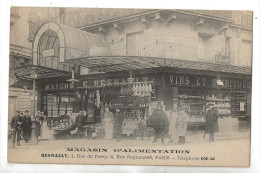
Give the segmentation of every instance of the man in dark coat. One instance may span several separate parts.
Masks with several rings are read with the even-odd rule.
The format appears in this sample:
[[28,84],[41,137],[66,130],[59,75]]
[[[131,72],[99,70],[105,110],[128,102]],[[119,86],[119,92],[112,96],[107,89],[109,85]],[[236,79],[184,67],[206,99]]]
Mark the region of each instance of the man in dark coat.
[[167,117],[165,113],[165,112],[158,108],[155,108],[155,109],[152,114],[149,121],[149,126],[153,127],[154,131],[154,141],[152,142],[157,142],[157,139],[160,138],[161,138],[161,142],[164,143],[164,135],[168,133],[169,126],[169,122]]
[[75,121],[77,129],[77,132],[78,138],[83,138],[83,128],[85,120],[85,116],[84,118],[82,111],[79,111],[79,112],[78,116],[77,116]]
[[207,111],[206,118],[206,126],[205,133],[209,133],[209,140],[210,142],[214,142],[214,133],[219,131],[218,123],[218,119],[219,117],[217,109],[214,108],[214,103],[210,103],[209,106],[209,110]]
[[17,135],[17,146],[20,146],[20,142],[21,136],[20,137],[22,122],[22,112],[18,111],[15,111],[15,116],[12,117],[11,123],[11,127],[13,131],[12,142],[12,147],[15,147],[15,141]]
[[29,139],[30,139],[31,133],[31,124],[32,126],[31,118],[29,114],[29,112],[27,109],[24,113],[24,115],[22,119],[22,125],[23,135],[23,139],[24,139],[27,144]]
[[121,112],[119,108],[118,109],[117,107],[116,112],[114,116],[114,124],[113,128],[114,127],[113,131],[114,133],[115,138],[116,136],[116,140],[118,143],[121,139],[122,128],[122,124],[125,118],[123,114]]

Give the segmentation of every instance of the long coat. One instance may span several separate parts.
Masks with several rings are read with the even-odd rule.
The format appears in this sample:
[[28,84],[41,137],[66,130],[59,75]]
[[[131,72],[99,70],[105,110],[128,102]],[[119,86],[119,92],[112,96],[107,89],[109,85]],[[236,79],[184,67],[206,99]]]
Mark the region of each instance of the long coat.
[[150,126],[154,128],[163,128],[165,133],[168,133],[169,127],[169,122],[167,116],[164,111],[160,110],[154,110],[154,111],[151,116],[149,120],[149,126]]
[[114,116],[114,129],[113,133],[121,133],[122,131],[122,124],[125,118],[123,114],[120,112],[118,114],[117,112]]
[[184,110],[181,110],[179,113],[179,114],[176,121],[175,126],[177,130],[177,135],[180,136],[185,136],[186,134],[187,127],[187,123],[189,120],[189,118],[187,114]]
[[23,128],[24,137],[25,137],[29,138],[31,134],[31,125],[32,127],[31,117],[29,116],[24,116],[22,119],[22,130]]
[[213,108],[213,109],[207,111],[206,118],[206,127],[205,132],[208,133],[219,132],[218,119],[219,117],[217,109]]

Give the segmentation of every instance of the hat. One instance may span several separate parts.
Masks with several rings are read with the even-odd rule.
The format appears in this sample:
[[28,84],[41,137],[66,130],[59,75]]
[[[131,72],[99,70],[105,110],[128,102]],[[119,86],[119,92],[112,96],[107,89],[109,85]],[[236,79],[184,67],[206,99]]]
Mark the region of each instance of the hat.
[[23,111],[26,113],[29,113],[29,111],[27,110]]

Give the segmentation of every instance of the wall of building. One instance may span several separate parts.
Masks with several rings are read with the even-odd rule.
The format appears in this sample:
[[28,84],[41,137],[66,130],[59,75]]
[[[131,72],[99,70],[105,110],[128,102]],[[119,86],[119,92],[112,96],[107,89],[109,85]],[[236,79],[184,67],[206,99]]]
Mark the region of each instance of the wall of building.
[[[242,43],[246,41],[251,42],[252,40],[252,32],[244,29],[239,29],[236,27],[229,27],[228,29],[220,31],[218,24],[212,24],[212,21],[204,23],[198,26],[196,26],[193,20],[178,20],[178,19],[168,23],[159,22],[154,20],[147,25],[140,22],[136,22],[124,24],[121,32],[112,27],[108,27],[108,32],[102,35],[106,36],[107,42],[111,49],[111,56],[123,56],[127,55],[127,34],[141,33],[139,41],[139,52],[138,56],[144,56],[159,57],[179,59],[185,60],[200,61],[214,62],[216,54],[226,55],[226,44],[230,44],[229,49],[230,64],[240,66],[251,66],[251,62],[249,59],[245,60],[242,50],[244,50]],[[229,43],[226,43],[226,38],[230,38]],[[203,44],[201,43],[204,37],[206,38]]]
[[30,93],[26,92],[25,91],[24,89],[14,88],[10,87],[9,90],[9,110],[8,123],[10,123],[12,118],[13,117],[16,110],[21,111],[30,110],[32,109],[31,106],[32,99]]
[[[73,27],[83,29],[105,37],[111,49],[111,56],[124,56],[129,55],[128,51],[129,47],[128,42],[129,35],[138,34],[139,49],[137,54],[130,54],[130,55],[141,56],[162,57],[198,61],[215,62],[215,55],[219,55],[228,57],[228,64],[239,66],[251,66],[251,62],[250,58],[253,53],[249,50],[252,43],[252,12],[249,11],[193,11],[188,15],[184,13],[178,13],[178,17],[166,23],[161,20],[156,20],[153,15],[148,16],[148,22],[141,23],[141,16],[117,22],[123,29],[114,28],[112,23],[105,20],[107,11],[103,9],[82,9],[66,8],[63,16],[58,8],[44,8],[38,11],[34,9],[36,15],[45,21],[50,20]],[[125,13],[117,9],[111,9],[112,19],[120,20],[120,16]],[[197,24],[198,18],[197,14],[202,14],[203,24]],[[34,27],[31,23],[31,31],[34,31],[37,27],[36,23],[42,23],[37,19]],[[214,19],[214,15],[224,20],[230,20],[226,22]],[[211,18],[203,17],[203,13],[210,14]],[[99,26],[106,28],[100,32]],[[221,28],[228,24],[230,28]],[[99,21],[106,24],[98,25]],[[88,28],[88,25],[94,25],[96,26]],[[135,9],[135,13],[142,13]],[[226,46],[227,40],[230,45]],[[89,22],[93,19],[94,23]],[[135,36],[130,39],[136,39]],[[65,17],[63,22],[62,17]],[[226,50],[228,46],[229,51]],[[189,15],[193,13],[195,15]],[[84,25],[81,23],[87,23]]]
[[[31,43],[27,40],[29,33],[29,27],[28,22],[29,14],[27,10],[29,9],[25,8],[12,7],[11,10],[11,15],[11,19],[13,23],[12,27],[10,29],[10,44],[12,44],[22,46],[27,48],[31,48]],[[12,14],[16,14],[16,17],[12,17],[13,16]]]

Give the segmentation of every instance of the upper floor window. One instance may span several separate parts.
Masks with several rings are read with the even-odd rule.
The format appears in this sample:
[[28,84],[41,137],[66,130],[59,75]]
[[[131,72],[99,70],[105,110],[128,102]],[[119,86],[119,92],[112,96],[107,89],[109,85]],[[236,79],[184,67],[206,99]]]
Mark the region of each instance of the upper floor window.
[[65,8],[59,8],[59,15],[64,15],[65,13]]
[[137,32],[139,33],[135,33],[127,34],[126,37],[126,54],[129,56],[140,56],[144,53],[142,53],[143,43],[143,32]]
[[199,37],[198,52],[198,57],[201,61],[202,60],[210,59],[209,54],[210,49],[209,49],[211,44],[210,43],[210,38],[211,38],[210,36],[202,35],[200,33]]
[[240,57],[240,65],[243,66],[251,66],[252,60],[252,42],[247,40],[242,40],[242,45]]
[[226,37],[225,40],[225,56],[230,56],[231,54],[231,37]]

